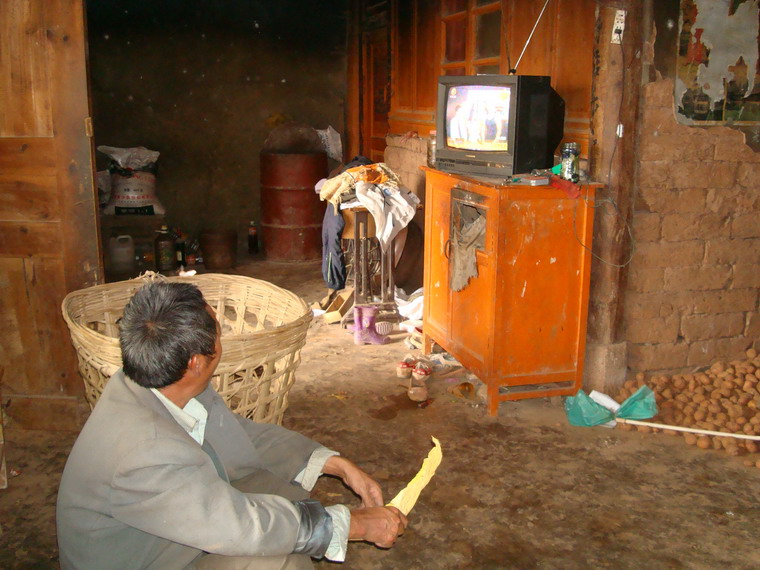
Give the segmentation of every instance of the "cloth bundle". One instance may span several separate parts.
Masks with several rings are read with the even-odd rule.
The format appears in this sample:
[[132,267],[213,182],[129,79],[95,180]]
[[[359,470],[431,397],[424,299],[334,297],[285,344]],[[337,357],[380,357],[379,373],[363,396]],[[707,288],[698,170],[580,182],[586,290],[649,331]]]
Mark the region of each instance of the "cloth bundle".
[[374,218],[377,237],[383,252],[387,251],[388,247],[395,237],[413,218],[420,200],[408,190],[399,185],[399,177],[383,162],[351,168],[339,175],[325,181],[320,190],[320,198],[333,204],[338,212],[338,205],[349,196],[355,195],[357,203],[367,209]]
[[356,182],[365,182],[373,184],[383,184],[398,187],[399,179],[397,175],[384,163],[373,163],[375,164],[361,165],[346,170],[337,176],[326,180],[320,189],[320,199],[331,203],[335,206],[336,212],[341,201],[343,201],[343,194],[353,191]]

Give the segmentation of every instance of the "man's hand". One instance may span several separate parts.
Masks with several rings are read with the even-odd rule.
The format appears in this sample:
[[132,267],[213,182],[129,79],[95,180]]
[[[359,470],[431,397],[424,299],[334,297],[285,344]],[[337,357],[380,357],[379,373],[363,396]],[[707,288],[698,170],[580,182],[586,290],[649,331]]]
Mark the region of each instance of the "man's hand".
[[362,500],[362,507],[382,507],[384,503],[381,489],[378,483],[365,472],[350,461],[340,456],[333,456],[328,459],[323,468],[323,473],[340,477],[348,487],[352,489]]
[[396,507],[374,507],[355,509],[351,511],[349,535],[349,540],[365,540],[372,543],[381,548],[390,548],[395,542],[398,536],[402,534],[407,525],[407,518]]

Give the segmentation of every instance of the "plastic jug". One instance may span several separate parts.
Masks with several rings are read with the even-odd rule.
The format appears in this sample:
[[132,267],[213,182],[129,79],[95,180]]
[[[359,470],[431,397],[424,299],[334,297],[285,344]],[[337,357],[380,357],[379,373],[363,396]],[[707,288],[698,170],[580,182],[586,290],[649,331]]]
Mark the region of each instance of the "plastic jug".
[[121,235],[116,237],[111,237],[109,243],[109,255],[111,270],[116,273],[127,273],[135,271],[135,249],[133,240],[130,235]]

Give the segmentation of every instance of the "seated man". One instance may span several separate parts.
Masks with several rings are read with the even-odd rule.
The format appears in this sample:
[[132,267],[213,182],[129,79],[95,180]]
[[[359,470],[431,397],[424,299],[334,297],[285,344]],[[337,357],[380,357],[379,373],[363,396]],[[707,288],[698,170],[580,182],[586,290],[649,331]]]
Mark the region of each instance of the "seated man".
[[[391,547],[406,525],[406,518],[394,507],[384,507],[380,486],[357,466],[304,436],[275,425],[255,423],[231,412],[209,384],[221,356],[220,329],[212,308],[207,305],[197,287],[186,283],[156,282],[140,288],[127,305],[119,327],[124,368],[113,375],[73,447],[62,476],[57,505],[58,540],[62,568],[310,568],[310,556],[343,561],[348,539],[366,540],[382,547]],[[325,507],[307,496],[321,473],[339,476],[362,499],[362,507],[351,510],[341,504]]]

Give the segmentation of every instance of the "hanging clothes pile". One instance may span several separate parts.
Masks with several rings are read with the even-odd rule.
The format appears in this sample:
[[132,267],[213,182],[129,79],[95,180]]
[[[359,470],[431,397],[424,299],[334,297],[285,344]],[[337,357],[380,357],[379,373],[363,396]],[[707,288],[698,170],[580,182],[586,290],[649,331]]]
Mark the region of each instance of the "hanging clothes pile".
[[345,225],[340,211],[341,205],[364,206],[374,218],[377,236],[383,252],[387,251],[388,247],[399,232],[406,227],[415,215],[420,200],[407,189],[400,186],[400,178],[384,163],[366,163],[367,157],[355,157],[341,174],[326,180],[318,187],[321,200],[329,202],[333,207],[327,206],[323,222],[323,277],[329,288],[342,289],[345,285],[345,265],[340,240],[341,234]]
[[385,163],[374,163],[348,168],[341,174],[325,181],[320,190],[320,199],[332,203],[337,211],[345,193],[351,192],[354,188],[357,182],[365,182],[375,184],[383,184],[398,187],[399,183],[399,178]]
[[[323,218],[322,233],[322,269],[323,279],[329,289],[340,290],[345,289],[346,277],[346,270],[341,238],[345,224],[342,214],[335,209],[333,205],[328,204]],[[325,200],[321,194],[325,184],[341,177],[347,170],[373,163],[369,158],[359,155],[346,164],[341,175],[325,180],[320,180],[314,188],[320,193],[321,200]],[[330,191],[328,186],[328,193],[332,194],[336,191]]]

